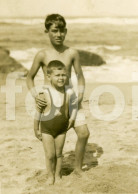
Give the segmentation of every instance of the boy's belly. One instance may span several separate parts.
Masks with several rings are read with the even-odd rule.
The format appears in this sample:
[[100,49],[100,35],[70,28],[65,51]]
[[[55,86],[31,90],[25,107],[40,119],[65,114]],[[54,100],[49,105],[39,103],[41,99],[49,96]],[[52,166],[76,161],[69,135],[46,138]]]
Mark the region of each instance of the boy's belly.
[[42,117],[42,121],[40,121],[41,131],[43,133],[49,134],[53,136],[54,137],[55,137],[60,134],[65,133],[67,131],[68,123],[68,119],[66,118],[62,115],[58,116],[59,115],[55,116],[51,119],[48,117]]

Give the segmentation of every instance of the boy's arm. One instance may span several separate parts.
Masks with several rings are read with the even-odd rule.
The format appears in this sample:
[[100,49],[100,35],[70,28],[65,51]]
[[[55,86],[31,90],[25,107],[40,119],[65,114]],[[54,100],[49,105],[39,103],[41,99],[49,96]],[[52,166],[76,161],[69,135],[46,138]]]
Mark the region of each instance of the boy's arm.
[[76,117],[78,109],[78,104],[77,97],[75,93],[75,92],[72,91],[70,96],[69,105],[69,112],[70,116],[69,121],[68,130],[74,126],[74,124]]
[[41,65],[42,59],[43,56],[41,52],[37,53],[37,54],[34,59],[32,66],[27,76],[27,81],[26,79],[27,85],[27,86],[29,90],[34,98],[36,97],[37,93],[34,87],[34,79]]
[[77,77],[78,83],[78,103],[80,104],[83,99],[84,92],[85,88],[85,81],[81,66],[79,63],[79,55],[78,51],[74,50],[74,59],[73,64],[75,72]]
[[26,82],[27,80],[27,86],[32,95],[35,99],[38,104],[38,108],[41,108],[41,106],[45,106],[46,104],[46,102],[39,97],[39,94],[38,96],[34,86],[34,79],[38,71],[41,66],[41,64],[43,61],[44,57],[44,53],[42,51],[38,53],[37,54],[34,59],[32,66],[28,74],[27,78]]
[[34,131],[36,138],[38,138],[41,142],[42,140],[42,135],[41,130],[39,126],[40,121],[41,117],[41,112],[37,111],[36,110],[34,121]]

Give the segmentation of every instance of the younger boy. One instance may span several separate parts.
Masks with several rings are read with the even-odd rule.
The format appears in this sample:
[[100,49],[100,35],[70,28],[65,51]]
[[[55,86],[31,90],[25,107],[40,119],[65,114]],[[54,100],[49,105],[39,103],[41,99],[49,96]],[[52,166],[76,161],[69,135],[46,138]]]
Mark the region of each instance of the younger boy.
[[[67,130],[68,130],[73,126],[77,111],[77,103],[76,96],[72,89],[70,88],[69,90],[69,88],[65,90],[65,85],[67,81],[67,72],[64,64],[58,60],[54,60],[49,63],[47,67],[47,76],[50,82],[50,85],[45,87],[44,89],[44,93],[40,95],[42,95],[46,98],[47,104],[46,108],[37,113],[37,118],[34,122],[34,128],[36,136],[40,139],[41,138],[40,136],[42,132],[42,140],[44,148],[46,159],[46,165],[48,173],[48,177],[47,184],[50,185],[54,184],[55,180],[57,181],[61,179],[62,154],[62,152],[65,140]],[[39,117],[40,119],[40,125],[41,130],[39,130]],[[60,103],[59,101],[60,98]]]

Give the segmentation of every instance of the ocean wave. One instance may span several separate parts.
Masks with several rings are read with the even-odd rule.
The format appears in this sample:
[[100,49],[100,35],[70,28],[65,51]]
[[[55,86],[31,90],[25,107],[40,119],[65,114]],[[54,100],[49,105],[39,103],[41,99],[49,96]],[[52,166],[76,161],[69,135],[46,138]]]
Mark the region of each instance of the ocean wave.
[[44,23],[44,19],[37,18],[33,19],[23,19],[25,18],[18,19],[13,18],[9,19],[0,19],[0,24],[17,24],[32,25]]
[[11,50],[11,54],[10,55],[22,64],[25,68],[29,70],[30,69],[35,55],[38,51],[40,49],[33,48],[29,48],[31,49],[21,50]]
[[[108,55],[108,57],[106,60],[106,65],[100,66],[82,66],[83,72],[87,82],[96,82],[94,81],[101,82],[99,81],[103,82],[103,75],[104,77],[104,81],[117,82],[130,82],[137,78],[136,76],[138,75],[137,71],[138,63],[138,57],[132,58],[134,57],[131,57],[115,56],[111,54],[112,55]],[[32,48],[31,49],[23,50],[11,50],[11,56],[13,57],[22,64],[25,68],[29,70],[30,69],[35,55],[40,49]],[[41,80],[43,80],[43,73],[41,68],[37,74],[37,75],[36,79]],[[74,75],[76,74],[71,74]]]
[[115,45],[111,46],[107,45],[103,45],[102,47],[106,48],[106,49],[114,51],[122,49],[121,48],[121,46]]
[[88,24],[92,23],[97,24],[107,24],[122,25],[129,25],[138,24],[138,18],[126,18],[122,17],[124,18],[107,17],[100,17],[96,18],[81,18],[71,19],[67,20],[67,23],[84,23]]
[[[34,57],[39,50],[41,50],[41,48],[28,48],[30,49],[22,50],[11,50],[10,55],[21,63],[23,63],[28,70],[31,66],[32,62],[34,58]],[[112,64],[116,66],[116,65],[120,64],[122,64],[120,65],[125,64],[126,66],[131,65],[135,62],[135,63],[138,62],[138,57],[133,57],[125,58],[122,56],[115,56],[111,54],[109,54],[107,59],[106,57],[106,60],[107,64]],[[101,45],[97,46],[95,46],[84,48],[82,49],[88,51],[93,49],[100,48],[103,46]],[[120,49],[122,48],[116,45],[112,45],[114,46],[109,46],[109,49],[114,50]],[[84,67],[87,69],[89,69],[89,65],[88,67]],[[108,45],[105,46],[108,47]]]
[[[27,68],[25,69],[29,69],[34,57],[38,51],[38,50],[42,50],[39,48],[40,49],[32,48],[31,49],[21,50],[12,50],[11,52],[11,56],[17,60],[21,63]],[[100,65],[104,64],[105,62],[102,58],[102,57],[98,55],[88,51],[83,50],[79,50],[78,48],[78,52],[80,56],[80,64],[83,66]],[[29,63],[27,62],[30,61]],[[30,62],[30,66],[29,64]]]
[[[123,25],[138,25],[138,18],[136,17],[132,18],[122,17],[121,18],[117,17],[92,17],[90,18],[66,18],[67,24],[74,24],[78,23],[91,24],[91,23],[98,24],[106,24]],[[20,24],[31,25],[40,24],[44,23],[44,18],[28,18],[30,19],[22,18],[10,18],[2,19],[1,17],[0,22],[0,24]]]
[[95,46],[90,46],[85,48],[85,50],[88,50],[92,52],[95,52],[99,50],[105,50],[105,49],[109,51],[117,51],[122,49],[122,47],[118,45],[93,45]]

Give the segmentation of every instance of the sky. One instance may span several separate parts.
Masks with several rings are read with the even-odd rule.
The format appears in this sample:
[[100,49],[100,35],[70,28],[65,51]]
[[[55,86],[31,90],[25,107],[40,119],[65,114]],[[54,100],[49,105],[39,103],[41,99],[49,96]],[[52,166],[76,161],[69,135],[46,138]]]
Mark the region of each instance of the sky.
[[14,17],[17,16],[21,17],[22,16],[44,16],[50,13],[59,13],[65,16],[138,16],[138,0],[0,0],[0,16]]

